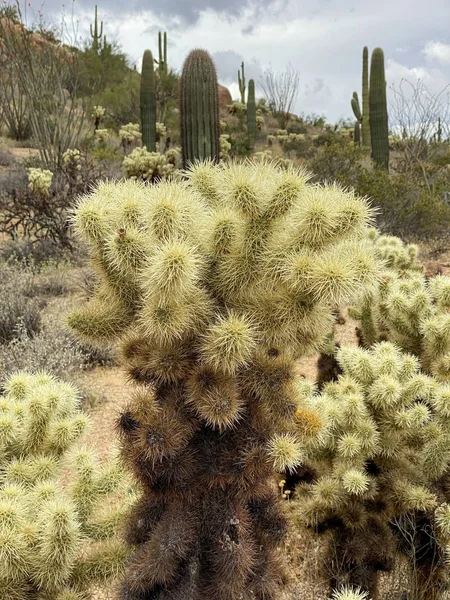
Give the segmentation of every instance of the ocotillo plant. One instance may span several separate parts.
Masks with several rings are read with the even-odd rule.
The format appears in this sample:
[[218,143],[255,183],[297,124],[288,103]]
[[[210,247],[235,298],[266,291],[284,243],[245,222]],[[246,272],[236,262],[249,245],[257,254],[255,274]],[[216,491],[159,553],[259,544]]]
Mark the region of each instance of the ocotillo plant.
[[372,158],[375,164],[380,167],[385,169],[389,169],[389,139],[388,118],[386,94],[386,86],[384,60],[384,54],[382,48],[375,48],[372,53],[370,72],[369,106]]
[[[90,597],[88,593],[92,585],[103,584],[108,580],[116,578],[123,570],[127,551],[118,534],[118,527],[129,507],[131,497],[127,491],[128,478],[117,460],[100,467],[94,454],[85,447],[73,448],[89,421],[77,408],[79,401],[76,391],[71,386],[43,373],[33,374],[21,372],[11,376],[5,383],[6,395],[0,397],[0,597],[4,600],[82,600]],[[69,483],[63,484],[68,475],[61,476],[61,471],[68,468],[72,475]]]
[[370,112],[369,99],[369,75],[368,52],[368,48],[364,46],[363,51],[362,82],[362,142],[364,147],[371,148]]
[[254,147],[257,125],[256,118],[256,110],[255,87],[254,80],[250,78],[248,86],[247,115],[247,131],[250,143],[252,148]]
[[275,599],[282,576],[277,548],[286,527],[271,480],[275,469],[293,468],[304,458],[306,433],[317,429],[317,418],[306,410],[295,380],[295,358],[319,346],[333,319],[331,305],[357,293],[377,276],[378,265],[360,237],[372,213],[366,201],[335,186],[309,186],[306,173],[265,161],[216,165],[211,162],[196,163],[185,173],[186,180],[149,186],[136,182],[103,183],[80,201],[74,219],[77,231],[88,244],[100,281],[93,298],[69,318],[77,334],[93,343],[121,342],[123,359],[135,384],[133,398],[119,420],[123,457],[140,483],[144,494],[131,515],[127,540],[135,546],[121,596],[130,600],[143,598],[236,600],[249,597],[261,600]]
[[156,81],[155,77],[153,57],[150,50],[145,50],[143,57],[142,64],[140,91],[140,103],[142,142],[149,152],[154,152],[156,149]]
[[[241,63],[241,68],[238,72],[238,81],[239,89],[241,96],[241,103],[245,105],[245,96],[246,84],[244,66],[244,62]],[[241,76],[241,72],[242,70],[242,74]]]
[[100,25],[100,31],[98,27],[98,23],[97,4],[95,6],[94,28],[90,23],[90,33],[93,40],[92,45],[92,49],[97,53],[99,49],[99,43],[102,38],[103,34],[103,20]]
[[[322,443],[312,465],[319,475],[312,484],[303,484],[299,492],[303,494],[302,515],[307,525],[321,532],[329,529],[328,550],[325,560],[329,574],[332,563],[342,570],[330,578],[331,589],[336,588],[341,579],[370,593],[370,597],[377,600],[379,572],[392,569],[402,535],[391,524],[408,514],[412,520],[423,514],[433,521],[439,498],[434,493],[434,479],[442,475],[449,466],[449,442],[450,424],[448,404],[449,394],[448,387],[438,385],[435,380],[420,373],[417,358],[403,353],[395,345],[385,342],[373,346],[370,351],[349,347],[338,350],[338,361],[344,373],[337,382],[328,384],[313,403],[323,414],[328,426],[322,431]],[[442,548],[439,561],[442,569],[444,556]],[[447,529],[450,524],[448,516],[444,519]],[[415,564],[421,569],[420,557]]]
[[158,69],[160,73],[167,73],[168,68],[167,55],[167,34],[165,31],[162,37],[161,32],[158,32],[158,50],[159,56],[158,65]]
[[199,159],[211,159],[218,162],[220,155],[220,125],[217,75],[213,61],[206,51],[200,49],[191,51],[184,63],[180,83],[180,107],[181,137],[183,164],[185,168],[189,163]]

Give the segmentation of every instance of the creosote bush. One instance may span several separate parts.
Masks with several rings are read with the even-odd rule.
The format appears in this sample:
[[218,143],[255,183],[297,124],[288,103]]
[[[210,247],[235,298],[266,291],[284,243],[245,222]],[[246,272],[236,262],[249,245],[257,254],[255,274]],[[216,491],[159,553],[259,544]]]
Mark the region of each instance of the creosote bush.
[[[73,448],[88,424],[88,419],[77,408],[79,402],[76,391],[70,386],[42,372],[35,374],[19,371],[5,382],[5,395],[0,398],[0,587],[2,600],[84,600],[91,597],[89,593],[90,587],[116,578],[123,568],[126,552],[117,532],[131,497],[125,484],[127,478],[116,458],[100,468],[94,453],[83,447]],[[74,475],[70,484],[63,485],[61,475],[64,468],[70,468]]]
[[[420,372],[417,357],[404,353],[392,343],[382,342],[367,350],[351,347],[341,348],[336,355],[343,372],[337,382],[330,383],[311,402],[323,417],[325,423],[315,457],[309,456],[310,465],[317,474],[312,483],[305,483],[297,489],[303,498],[301,515],[306,525],[321,533],[327,531],[326,571],[330,574],[330,565],[339,565],[341,570],[330,577],[331,590],[343,582],[358,586],[375,600],[379,597],[379,572],[391,570],[399,550],[407,553],[416,571],[423,577],[422,583],[429,585],[432,574],[436,599],[446,579],[445,562],[450,540],[450,509],[438,483],[448,469],[450,458],[449,388]],[[401,528],[392,526],[406,516],[414,523],[410,535],[421,521],[428,523],[429,550],[419,544],[417,548],[405,548]],[[447,535],[439,535],[441,529]]]
[[135,506],[129,520],[128,541],[134,548],[122,590],[122,599],[136,600],[144,598],[236,600],[249,597],[259,600],[275,598],[284,577],[278,546],[287,528],[272,481],[274,470],[292,469],[302,462],[322,425],[319,417],[309,408],[295,374],[295,359],[318,348],[333,322],[332,306],[356,296],[376,279],[379,267],[364,233],[372,215],[368,202],[336,186],[310,186],[305,172],[266,161],[215,165],[207,161],[194,164],[185,174],[186,180],[149,186],[137,180],[102,184],[80,200],[73,220],[78,233],[88,244],[99,282],[92,300],[70,316],[69,323],[81,338],[101,345],[120,341],[123,359],[134,382],[132,398],[118,421],[123,457],[143,489],[143,497]]

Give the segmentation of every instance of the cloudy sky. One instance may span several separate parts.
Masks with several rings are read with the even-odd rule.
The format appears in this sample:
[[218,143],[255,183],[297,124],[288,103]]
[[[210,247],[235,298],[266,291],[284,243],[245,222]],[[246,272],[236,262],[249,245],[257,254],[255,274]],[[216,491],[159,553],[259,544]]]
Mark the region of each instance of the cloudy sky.
[[[148,47],[157,53],[157,30],[168,30],[169,64],[179,71],[189,50],[195,47],[206,48],[214,58],[221,83],[229,88],[234,98],[238,98],[237,73],[241,60],[245,61],[247,79],[253,77],[260,96],[262,91],[258,86],[263,70],[270,66],[275,71],[283,71],[290,62],[300,75],[300,86],[295,112],[323,114],[332,122],[342,117],[351,117],[350,99],[353,91],[361,89],[361,59],[363,46],[384,48],[388,86],[398,85],[403,77],[411,81],[422,80],[432,92],[438,92],[450,83],[450,0],[282,0],[102,0],[97,0],[99,13],[108,39],[116,39],[131,59],[139,65],[143,51]],[[46,19],[57,18],[63,8],[69,17],[73,11],[81,36],[89,35],[89,23],[93,20],[94,0],[45,0],[32,0],[26,10],[42,10]]]

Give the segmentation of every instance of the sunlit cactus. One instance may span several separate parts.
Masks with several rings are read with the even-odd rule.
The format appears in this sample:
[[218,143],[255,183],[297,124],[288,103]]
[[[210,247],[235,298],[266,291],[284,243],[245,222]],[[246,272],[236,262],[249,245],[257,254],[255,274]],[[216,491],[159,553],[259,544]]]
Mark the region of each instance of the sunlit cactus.
[[273,471],[293,468],[305,458],[323,423],[307,405],[304,391],[295,376],[295,359],[319,347],[333,320],[331,307],[338,301],[353,297],[376,278],[379,267],[364,237],[372,212],[366,201],[336,187],[311,186],[305,172],[264,161],[216,165],[211,162],[195,163],[186,173],[186,181],[147,186],[136,182],[104,183],[80,201],[73,221],[79,235],[89,244],[93,263],[99,277],[99,287],[92,300],[69,318],[79,336],[96,344],[120,342],[124,362],[135,385],[130,403],[119,420],[123,456],[145,492],[130,516],[128,540],[135,548],[123,586],[122,598],[129,600],[151,597],[164,599],[205,598],[224,600],[275,598],[283,576],[277,547],[284,534],[285,523],[272,482]]
[[387,340],[397,343],[401,348],[416,355],[420,360],[423,369],[443,382],[450,382],[450,277],[437,276],[427,280],[423,273],[423,268],[417,260],[417,247],[413,245],[405,245],[396,237],[382,236],[375,241],[376,252],[388,267],[378,285],[365,295],[351,311],[352,315],[359,320],[362,344],[368,347],[376,341]]
[[[327,539],[326,570],[332,564],[340,566],[341,571],[330,575],[331,589],[342,583],[357,586],[377,600],[379,572],[392,570],[395,558],[402,546],[401,520],[406,516],[412,528],[421,515],[430,523],[440,500],[439,480],[445,475],[450,459],[450,411],[447,402],[450,397],[448,388],[420,372],[417,357],[404,353],[391,342],[375,344],[370,350],[344,346],[336,355],[343,372],[337,382],[330,383],[314,399],[313,406],[322,414],[326,424],[321,433],[321,442],[310,464],[318,476],[311,484],[303,484],[299,490],[302,497],[301,516],[306,524],[319,532],[330,531]],[[434,544],[434,557],[426,556],[422,548],[412,559],[416,571],[427,571],[427,560],[438,562],[442,568],[445,549]],[[440,520],[443,531],[450,525],[447,512],[441,509]],[[404,552],[411,554],[411,548],[404,548]]]
[[43,373],[33,374],[20,372],[11,376],[5,383],[6,394],[0,400],[0,597],[4,600],[75,600],[88,599],[91,586],[117,578],[123,569],[127,552],[118,535],[120,525],[131,498],[125,486],[127,478],[116,459],[102,467],[91,451],[74,446],[85,430],[89,420],[78,409],[79,399],[74,388]]

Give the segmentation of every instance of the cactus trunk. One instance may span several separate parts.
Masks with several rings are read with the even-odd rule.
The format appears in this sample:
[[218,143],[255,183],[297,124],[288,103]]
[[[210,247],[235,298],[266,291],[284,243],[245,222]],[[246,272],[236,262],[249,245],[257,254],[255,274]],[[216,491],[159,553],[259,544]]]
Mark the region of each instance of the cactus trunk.
[[156,85],[152,54],[150,50],[146,50],[143,55],[141,79],[140,94],[141,127],[142,135],[142,142],[149,152],[156,151]]
[[251,147],[254,147],[256,132],[256,110],[255,87],[254,80],[250,78],[248,86],[247,116],[247,127],[248,135]]
[[360,122],[358,121],[356,121],[354,127],[354,144],[359,146],[361,141],[360,126],[361,128]]
[[239,69],[238,74],[238,80],[239,88],[241,96],[241,103],[245,105],[245,91],[246,87],[245,83],[244,61],[241,65],[242,72],[242,76],[241,77],[241,72]]
[[184,64],[180,84],[180,109],[182,153],[184,166],[198,159],[211,159],[218,162],[220,154],[220,129],[217,76],[214,64],[208,53],[202,50],[193,50],[188,56]]
[[369,102],[370,112],[370,120],[372,159],[378,167],[388,170],[389,166],[389,158],[388,119],[386,93],[386,87],[384,63],[384,54],[381,48],[375,48],[372,54],[370,76]]
[[94,28],[92,28],[92,23],[90,26],[90,34],[93,39],[92,48],[97,53],[99,49],[99,42],[103,35],[103,21],[101,23],[99,32],[98,25],[98,9],[96,4],[95,6]]
[[369,100],[369,82],[368,59],[368,48],[364,46],[363,53],[362,87],[362,145],[369,148],[371,147],[371,139],[370,120],[369,113],[370,115]]

